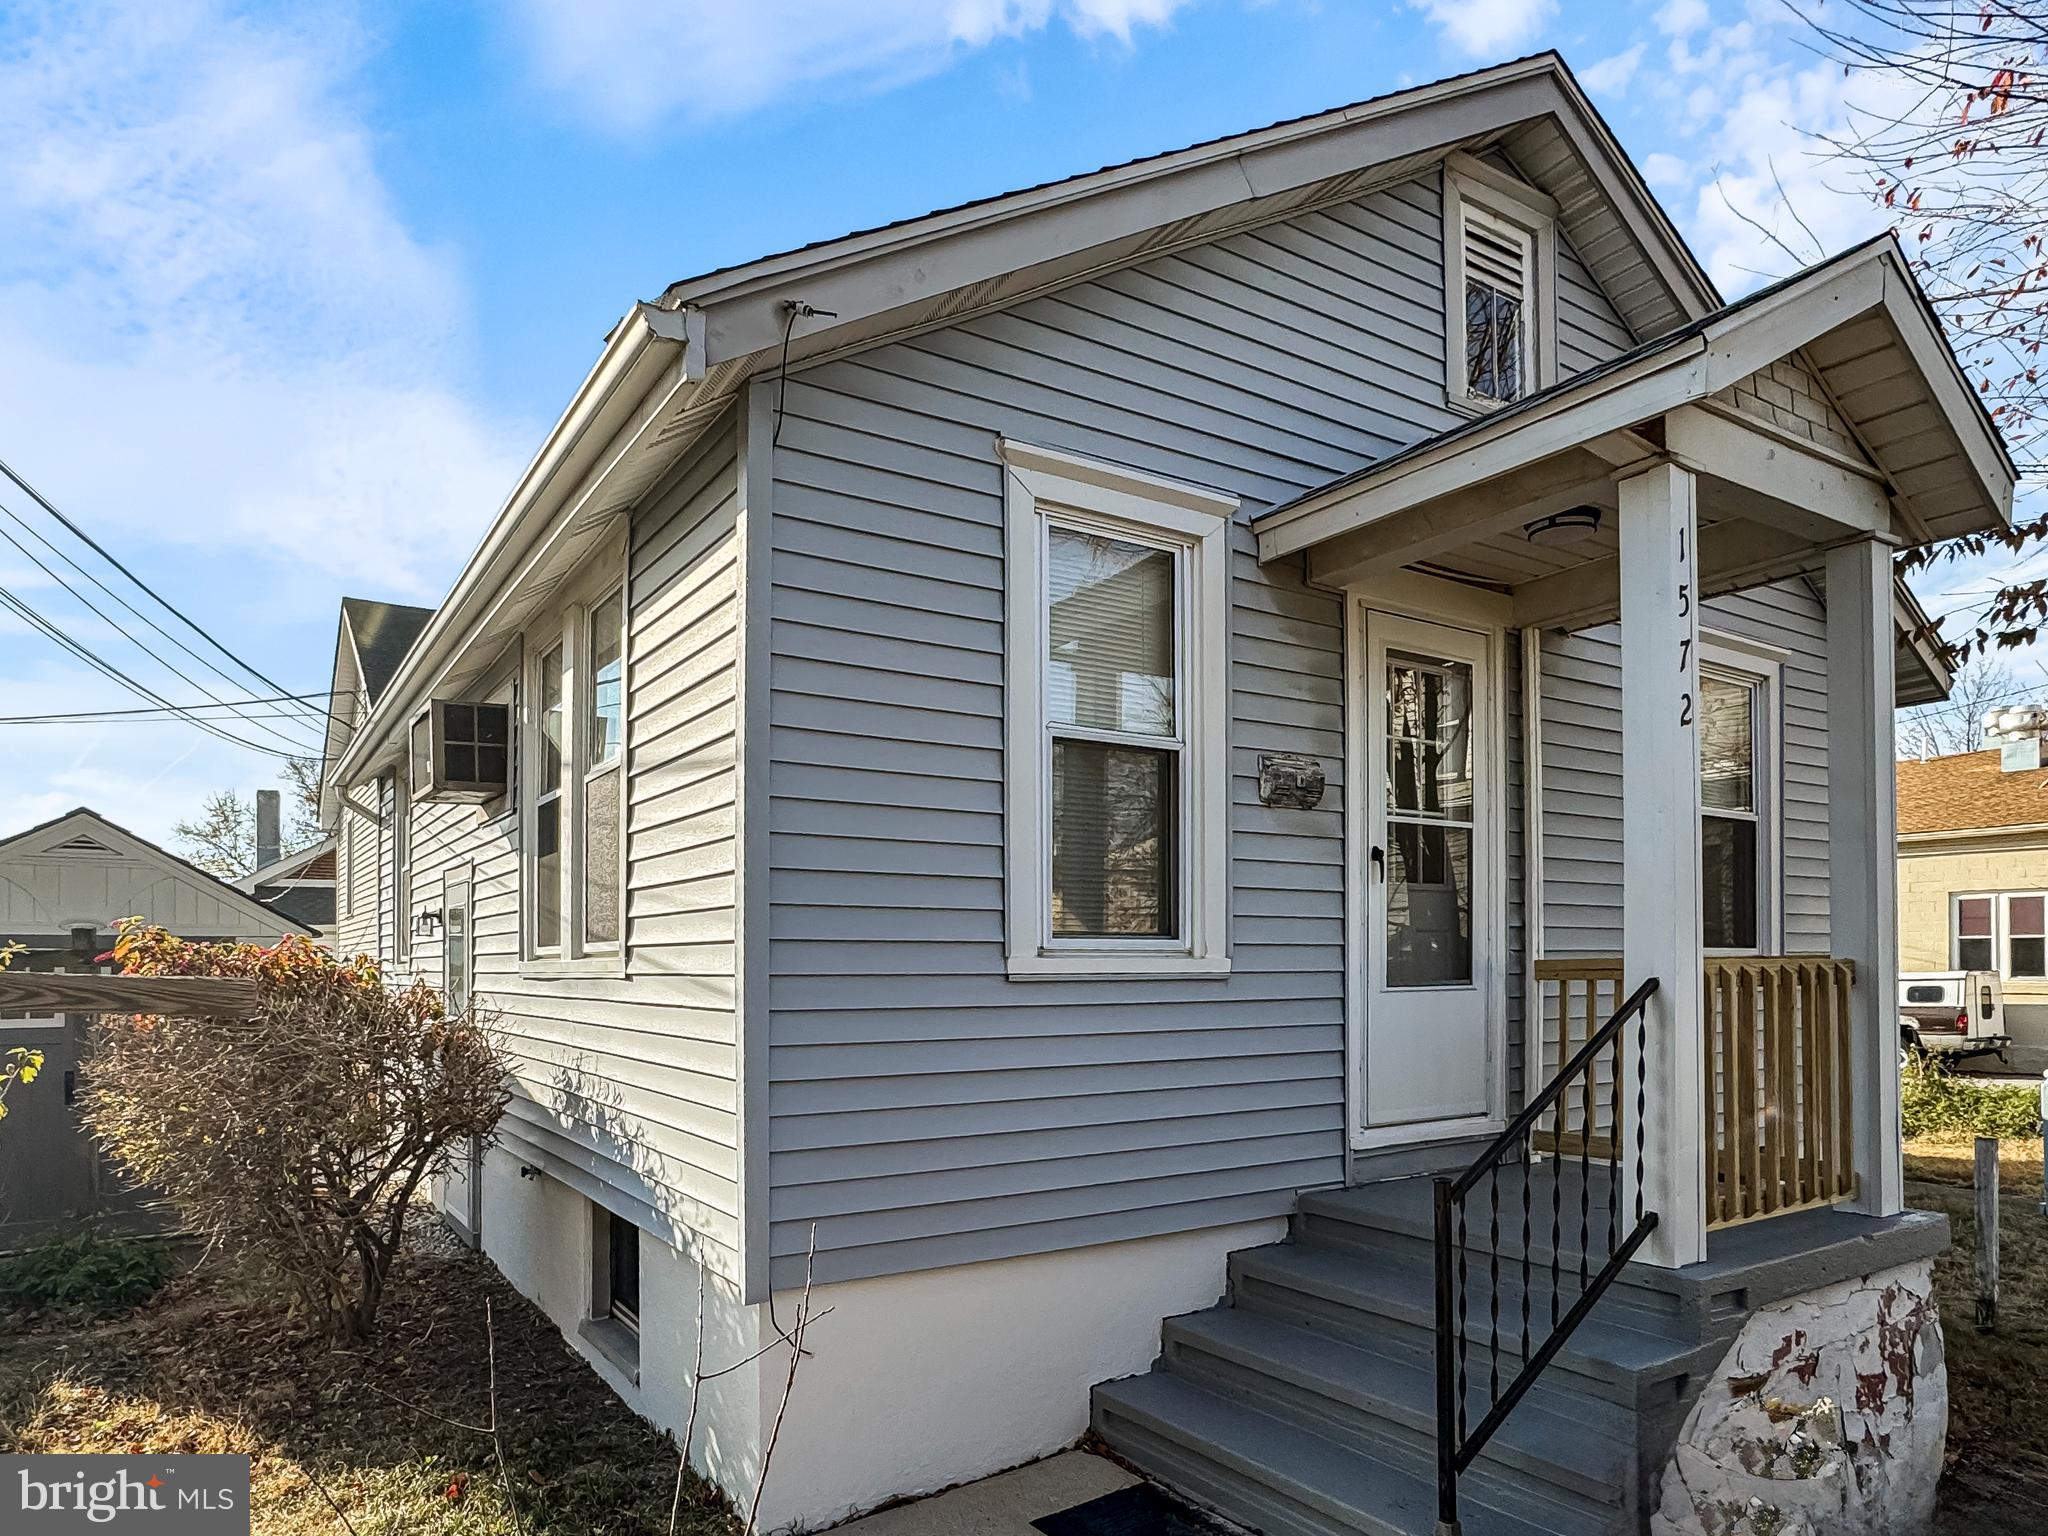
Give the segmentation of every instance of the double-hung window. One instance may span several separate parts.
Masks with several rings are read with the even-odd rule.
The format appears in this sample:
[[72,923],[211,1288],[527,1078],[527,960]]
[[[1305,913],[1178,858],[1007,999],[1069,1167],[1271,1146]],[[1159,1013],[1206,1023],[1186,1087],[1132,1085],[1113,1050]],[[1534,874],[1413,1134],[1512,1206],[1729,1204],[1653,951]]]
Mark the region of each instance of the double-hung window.
[[1749,662],[1763,671],[1732,665],[1727,652],[1709,642],[1710,661],[1702,666],[1699,723],[1703,943],[1709,951],[1756,953],[1775,944],[1776,770],[1775,663]]
[[2048,979],[2048,892],[2033,891],[1956,895],[1951,902],[1951,959],[1954,969],[1997,971],[2009,980]]
[[1446,383],[1450,404],[1469,410],[1485,410],[1515,401],[1554,380],[1556,205],[1547,195],[1495,167],[1461,153],[1447,159],[1444,180]]
[[527,955],[535,961],[582,962],[603,970],[615,965],[622,941],[625,696],[625,600],[615,561],[600,561],[588,576],[571,585],[571,600],[529,631],[524,748],[531,771],[521,775],[526,835]]
[[1237,498],[1060,452],[1007,441],[1001,446],[1008,480],[1007,588],[1006,883],[1009,968],[1012,977],[1217,974],[1227,971],[1227,795],[1226,721],[1227,529]]

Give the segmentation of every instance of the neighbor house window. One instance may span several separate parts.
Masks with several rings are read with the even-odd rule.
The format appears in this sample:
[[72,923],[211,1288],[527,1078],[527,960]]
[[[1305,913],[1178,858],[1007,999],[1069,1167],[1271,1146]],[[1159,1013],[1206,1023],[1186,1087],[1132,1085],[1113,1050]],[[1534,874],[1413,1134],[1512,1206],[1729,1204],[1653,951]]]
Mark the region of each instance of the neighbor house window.
[[600,560],[580,582],[570,582],[571,600],[528,634],[530,665],[523,747],[532,772],[522,775],[527,844],[529,956],[551,962],[587,961],[594,966],[615,965],[622,941],[624,760],[626,726],[624,589],[616,585],[617,564]]
[[1447,160],[1444,183],[1446,366],[1450,402],[1471,409],[1486,409],[1517,401],[1554,378],[1555,205],[1545,194],[1495,167],[1458,153]]
[[2009,979],[2048,979],[2048,893],[2036,891],[1958,895],[1952,899],[1951,944],[1952,965],[1959,970],[1996,970]]
[[1226,969],[1227,791],[1225,646],[1228,523],[1236,498],[1077,456],[1004,442],[1008,482],[1007,895],[1010,972],[1015,976],[1218,973]]
[[1739,670],[1728,663],[1731,654],[1709,641],[1704,648],[1718,659],[1702,667],[1698,718],[1701,818],[1702,934],[1705,947],[1712,951],[1756,952],[1775,941],[1775,884],[1771,877],[1775,852],[1775,665],[1766,672]]

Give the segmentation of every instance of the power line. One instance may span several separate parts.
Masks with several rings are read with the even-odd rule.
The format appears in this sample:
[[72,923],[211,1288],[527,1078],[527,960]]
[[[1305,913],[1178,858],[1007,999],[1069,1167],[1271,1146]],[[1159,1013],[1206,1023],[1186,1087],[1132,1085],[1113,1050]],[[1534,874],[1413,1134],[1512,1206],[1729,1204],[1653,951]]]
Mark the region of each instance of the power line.
[[[64,632],[6,588],[0,586],[0,605],[8,608],[60,646],[127,690],[166,710],[179,714],[178,707],[146,686],[131,679],[105,659]],[[283,759],[304,755],[287,752],[239,737],[200,716],[181,714],[182,718],[231,744]]]
[[[1,500],[0,512],[30,537],[142,623],[233,688],[240,689],[247,685],[217,664],[209,660],[173,634],[85,567]],[[305,723],[324,729],[328,721],[323,710],[303,710]],[[210,689],[204,689],[210,699],[218,697]]]
[[5,461],[0,459],[0,471],[62,526],[215,650],[277,694],[290,692],[285,687],[237,655],[138,576],[81,527],[63,513]]
[[[4,528],[0,526],[0,539],[7,542],[74,597],[89,611],[183,682],[197,689],[216,703],[225,702],[179,667],[153,651],[135,635],[67,581]],[[259,730],[302,755],[312,751],[312,743],[289,736],[271,726],[251,719]]]
[[[174,705],[167,708],[153,706],[67,711],[49,711],[0,717],[0,725],[43,723],[160,723],[178,720],[193,712],[226,708],[240,709],[261,706],[271,706],[328,697],[326,693],[309,693]],[[240,718],[279,718],[297,720],[303,717],[283,712],[259,710]]]

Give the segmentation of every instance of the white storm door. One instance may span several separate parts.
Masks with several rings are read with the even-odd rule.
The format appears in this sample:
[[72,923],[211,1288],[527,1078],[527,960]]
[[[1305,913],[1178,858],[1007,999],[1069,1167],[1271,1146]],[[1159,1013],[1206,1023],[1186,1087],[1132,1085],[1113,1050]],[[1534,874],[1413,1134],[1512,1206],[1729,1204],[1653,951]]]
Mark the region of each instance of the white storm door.
[[1496,863],[1497,790],[1494,780],[1496,707],[1490,641],[1482,634],[1366,610],[1360,680],[1365,724],[1363,780],[1363,884],[1361,1108],[1364,1129],[1494,1117],[1497,970],[1503,938],[1496,931],[1504,871]]

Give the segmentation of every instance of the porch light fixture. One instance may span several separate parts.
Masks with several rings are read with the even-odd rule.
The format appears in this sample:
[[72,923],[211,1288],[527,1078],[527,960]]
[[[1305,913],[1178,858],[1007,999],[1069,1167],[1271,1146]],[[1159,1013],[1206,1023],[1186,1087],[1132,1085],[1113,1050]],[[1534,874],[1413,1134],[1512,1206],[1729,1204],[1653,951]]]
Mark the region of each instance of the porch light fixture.
[[1539,546],[1561,548],[1583,544],[1597,533],[1602,520],[1602,510],[1596,505],[1580,505],[1539,518],[1524,525],[1524,535],[1530,542]]

